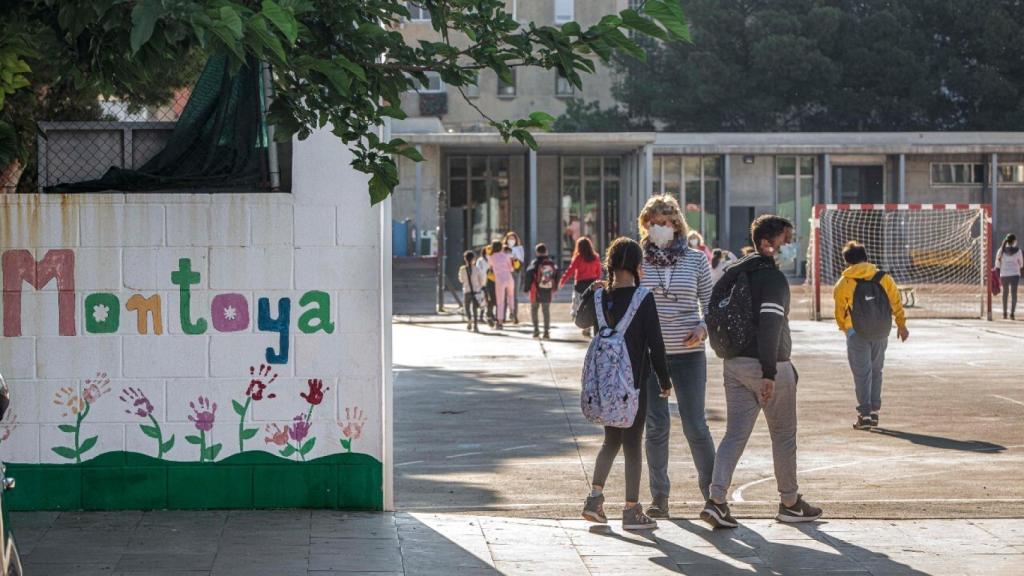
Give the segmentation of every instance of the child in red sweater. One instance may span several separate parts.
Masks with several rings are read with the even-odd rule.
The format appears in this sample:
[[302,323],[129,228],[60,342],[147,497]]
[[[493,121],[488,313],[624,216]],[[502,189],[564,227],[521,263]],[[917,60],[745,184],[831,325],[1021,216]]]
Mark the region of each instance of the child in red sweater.
[[[589,238],[583,236],[577,240],[571,262],[561,279],[559,285],[560,289],[571,277],[574,282],[574,288],[572,304],[572,315],[574,319],[581,301],[581,296],[591,285],[594,281],[602,277],[603,273],[601,262],[597,255]],[[590,329],[583,329],[583,335],[589,337]]]

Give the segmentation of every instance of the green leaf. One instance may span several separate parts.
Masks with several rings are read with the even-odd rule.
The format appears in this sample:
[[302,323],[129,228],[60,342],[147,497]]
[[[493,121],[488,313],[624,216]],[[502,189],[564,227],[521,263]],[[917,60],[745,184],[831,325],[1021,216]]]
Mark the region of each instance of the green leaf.
[[207,448],[206,451],[206,459],[211,461],[216,459],[217,456],[221,450],[222,446],[220,443],[214,445]]
[[353,75],[365,82],[366,80],[365,69],[347,58],[339,54],[335,56],[333,60],[339,64]]
[[232,53],[236,57],[238,62],[245,62],[246,58],[245,54],[237,39],[230,30],[220,22],[215,22],[211,25],[210,29]]
[[553,116],[547,113],[540,111],[534,111],[529,116],[530,120],[542,127],[548,127],[556,120]]
[[158,0],[140,0],[134,7],[131,14],[132,26],[130,36],[130,44],[132,55],[136,54],[139,50],[152,36],[156,22],[162,14],[163,10],[162,3]]
[[67,447],[59,446],[57,447],[52,447],[53,451],[60,456],[69,459],[77,459],[77,454],[74,449]]
[[234,412],[240,416],[244,416],[246,409],[242,404],[232,399],[232,405]]
[[407,158],[415,162],[422,162],[424,159],[421,153],[414,147],[409,146],[401,149],[398,152],[398,154]]
[[251,439],[256,435],[259,430],[258,428],[251,428],[249,429],[245,429],[240,433],[240,437],[244,440]]
[[311,68],[323,74],[335,89],[343,95],[347,96],[350,92],[351,77],[338,67],[332,64],[332,62],[324,60],[317,60],[312,64]]
[[643,13],[650,16],[662,24],[671,36],[677,40],[690,41],[690,32],[680,5],[677,0],[648,0],[643,8]]
[[407,118],[407,114],[399,107],[395,106],[386,106],[378,108],[378,114],[381,116],[385,116],[397,119],[403,119]]
[[262,5],[262,14],[281,31],[290,44],[294,45],[297,39],[298,31],[298,25],[293,15],[283,9],[276,3],[272,0],[263,0]]
[[89,438],[82,442],[78,451],[79,455],[83,454],[92,448],[96,444],[98,440],[98,436],[94,436]]
[[60,431],[67,433],[74,433],[78,430],[77,429],[74,425],[63,424],[58,427]]
[[661,40],[667,40],[667,35],[664,30],[648,19],[643,17],[636,10],[628,9],[619,13],[622,18],[624,27],[631,29]]
[[262,45],[270,50],[282,63],[287,61],[287,56],[283,46],[277,36],[270,32],[265,17],[261,15],[256,15],[249,20],[249,29],[253,32],[252,36],[256,38]]
[[230,6],[225,6],[220,7],[220,20],[228,30],[230,30],[236,39],[243,39],[243,26],[242,21],[238,13]]
[[202,443],[202,439],[198,436],[194,435],[190,435],[185,437],[186,441],[192,444],[198,445]]
[[160,438],[160,432],[158,428],[154,426],[144,425],[139,424],[141,429],[145,435],[151,438],[158,439]]
[[313,448],[315,444],[316,438],[312,437],[303,444],[299,451],[302,456],[307,455]]
[[351,449],[352,440],[351,439],[341,438],[340,441],[341,446],[347,451]]
[[164,453],[168,452],[173,448],[175,439],[173,434],[169,440],[160,445],[160,451]]
[[284,447],[280,452],[281,456],[285,457],[289,457],[294,454],[297,450],[293,446],[289,444]]
[[369,192],[372,204],[375,205],[383,201],[391,194],[393,187],[387,183],[380,173],[375,173],[370,180],[369,185]]

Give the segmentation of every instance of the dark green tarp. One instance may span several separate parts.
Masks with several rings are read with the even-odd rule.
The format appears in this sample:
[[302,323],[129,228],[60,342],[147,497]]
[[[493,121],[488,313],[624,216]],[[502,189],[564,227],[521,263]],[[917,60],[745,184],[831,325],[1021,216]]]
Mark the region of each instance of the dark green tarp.
[[130,191],[224,187],[254,187],[261,183],[267,140],[261,110],[262,81],[258,62],[245,65],[233,75],[226,57],[216,56],[209,60],[198,80],[169,140],[163,149],[141,167],[132,170],[112,167],[99,179],[73,183],[63,183],[45,188],[47,192],[88,192],[109,190]]

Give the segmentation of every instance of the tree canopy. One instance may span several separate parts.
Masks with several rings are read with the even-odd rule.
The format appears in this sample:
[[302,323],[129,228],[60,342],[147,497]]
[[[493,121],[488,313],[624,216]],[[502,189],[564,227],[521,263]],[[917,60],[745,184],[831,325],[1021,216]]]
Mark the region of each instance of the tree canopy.
[[[1024,24],[1024,3],[1014,0],[982,0],[967,2],[928,0],[682,0],[693,33],[693,43],[659,44],[642,40],[650,57],[643,61],[627,57],[615,59],[622,72],[615,95],[633,120],[654,121],[667,131],[809,131],[1024,130],[1024,54],[1019,45]],[[608,114],[576,115],[573,126],[604,125]]]
[[[398,181],[395,153],[420,161],[419,153],[399,139],[383,142],[374,130],[386,117],[401,118],[400,94],[435,70],[448,86],[461,87],[474,83],[479,70],[490,69],[510,82],[513,68],[526,66],[556,69],[579,89],[584,75],[595,70],[595,60],[609,61],[617,52],[643,59],[645,54],[634,39],[647,36],[666,43],[688,39],[688,28],[677,0],[646,0],[639,8],[608,15],[587,29],[572,21],[557,27],[518,23],[505,9],[505,0],[418,0],[415,4],[429,11],[433,27],[443,40],[408,45],[398,28],[409,15],[406,1],[384,0],[8,0],[0,4],[8,29],[20,33],[0,42],[0,94],[8,94],[0,120],[17,126],[44,106],[96,105],[96,95],[115,95],[129,102],[145,102],[179,86],[185,65],[211,53],[229,54],[236,66],[255,58],[273,65],[275,98],[269,115],[278,139],[303,138],[326,125],[354,151],[354,167],[371,175],[370,193],[373,203],[386,198]],[[521,119],[488,119],[505,139],[537,146],[529,131],[548,128],[553,118],[540,110]],[[23,138],[19,146],[22,156],[31,139]],[[20,108],[10,103],[20,96],[27,102]]]

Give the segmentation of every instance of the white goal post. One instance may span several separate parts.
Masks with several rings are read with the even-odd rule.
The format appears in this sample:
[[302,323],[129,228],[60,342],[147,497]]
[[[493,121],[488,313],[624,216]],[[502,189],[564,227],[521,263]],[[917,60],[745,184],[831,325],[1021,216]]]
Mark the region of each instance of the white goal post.
[[814,211],[810,252],[813,316],[817,320],[834,317],[833,288],[846,266],[840,251],[848,241],[855,240],[864,244],[870,261],[893,277],[897,284],[908,318],[983,318],[991,320],[991,293],[989,287],[989,271],[991,267],[991,207],[984,204],[817,204]]

